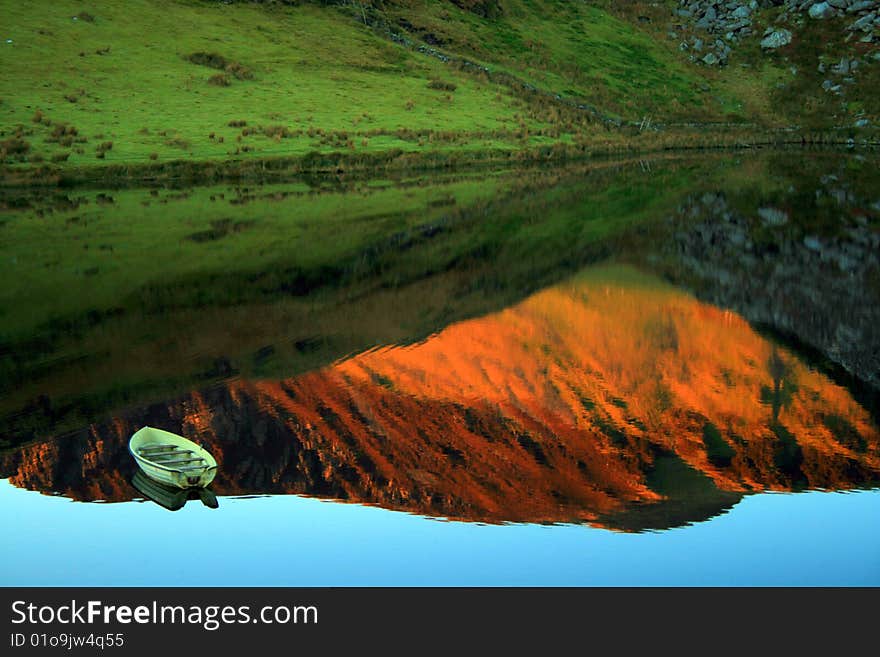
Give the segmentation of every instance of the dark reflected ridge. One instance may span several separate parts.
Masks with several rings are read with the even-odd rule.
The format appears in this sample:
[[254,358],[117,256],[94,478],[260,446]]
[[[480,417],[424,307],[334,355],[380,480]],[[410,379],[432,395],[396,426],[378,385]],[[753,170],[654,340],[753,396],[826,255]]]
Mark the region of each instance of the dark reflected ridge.
[[31,445],[1,457],[0,472],[18,486],[85,500],[125,501],[136,495],[128,482],[135,468],[125,448],[131,432],[146,424],[174,431],[202,442],[217,458],[221,467],[213,487],[218,495],[301,494],[369,504],[432,516],[479,522],[584,522],[631,531],[667,528],[714,517],[753,491],[841,490],[874,485],[880,478],[880,432],[870,416],[845,389],[752,329],[739,315],[701,302],[630,267],[609,266],[590,270],[570,281],[544,290],[501,312],[455,324],[417,344],[373,350],[319,370],[288,379],[238,380],[133,411],[65,438]]

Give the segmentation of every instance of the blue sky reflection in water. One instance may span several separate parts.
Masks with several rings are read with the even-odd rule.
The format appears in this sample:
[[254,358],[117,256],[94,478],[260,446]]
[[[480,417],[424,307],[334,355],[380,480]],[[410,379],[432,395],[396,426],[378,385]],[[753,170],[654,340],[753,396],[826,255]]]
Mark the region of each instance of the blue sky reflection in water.
[[[195,500],[175,514],[150,503],[81,503],[19,489],[4,481],[0,485],[0,524],[16,530],[4,533],[0,580],[5,585],[260,585],[272,586],[463,585],[874,585],[880,585],[880,490],[837,493],[766,494],[747,496],[730,511],[707,522],[659,532],[631,534],[577,525],[489,525],[442,521],[360,505],[334,503],[295,496],[270,496],[246,499],[222,498],[220,510],[211,511]],[[182,552],[198,555],[202,569],[180,567],[176,557]]]

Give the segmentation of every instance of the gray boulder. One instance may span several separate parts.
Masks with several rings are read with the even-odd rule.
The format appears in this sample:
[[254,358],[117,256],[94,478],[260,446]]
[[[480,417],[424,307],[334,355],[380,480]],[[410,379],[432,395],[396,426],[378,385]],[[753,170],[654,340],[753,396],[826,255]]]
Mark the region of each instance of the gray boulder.
[[789,44],[792,40],[792,34],[789,30],[783,29],[779,29],[773,31],[761,41],[761,47],[766,50],[776,49]]
[[837,74],[844,75],[849,73],[851,69],[851,61],[846,57],[842,57],[839,63],[836,64],[831,67],[832,72]]
[[805,246],[812,251],[820,253],[823,249],[822,243],[817,237],[813,236],[807,236],[802,240]]
[[779,209],[772,207],[760,207],[757,212],[765,225],[772,226],[782,226],[788,222],[788,217],[787,213]]
[[862,30],[867,31],[872,29],[872,25],[877,14],[872,13],[868,14],[857,20],[848,28],[854,31],[858,30]]
[[873,8],[877,5],[877,2],[873,0],[858,0],[852,4],[846,9],[847,13],[856,13],[869,10]]
[[820,2],[810,7],[809,12],[809,16],[814,19],[823,19],[832,17],[834,14],[834,10],[828,2]]

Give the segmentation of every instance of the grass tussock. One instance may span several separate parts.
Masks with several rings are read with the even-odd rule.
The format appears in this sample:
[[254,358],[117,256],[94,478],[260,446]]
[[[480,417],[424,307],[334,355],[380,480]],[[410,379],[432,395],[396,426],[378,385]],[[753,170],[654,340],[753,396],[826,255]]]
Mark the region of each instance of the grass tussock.
[[175,136],[170,138],[165,141],[165,145],[174,148],[185,150],[189,149],[190,145],[189,141],[179,136]]
[[31,147],[30,143],[23,139],[18,137],[13,137],[0,142],[0,159],[5,161],[9,159],[23,161]]
[[45,140],[48,143],[52,143],[57,144],[62,147],[69,148],[76,143],[85,143],[88,141],[86,137],[80,134],[78,129],[74,125],[63,123],[55,123],[50,134]]
[[239,80],[254,80],[253,71],[248,67],[236,61],[232,61],[217,53],[200,52],[196,52],[189,55],[187,58],[191,63],[202,66],[219,70]]
[[427,86],[430,89],[450,92],[454,92],[457,88],[457,84],[453,82],[443,80],[435,78],[430,80]]
[[56,141],[68,136],[73,137],[78,136],[78,129],[72,125],[64,123],[57,123],[53,128],[51,135],[51,139],[56,140]]
[[69,93],[63,94],[64,99],[71,103],[78,103],[80,99],[86,96],[86,89],[78,89]]
[[96,157],[100,159],[104,159],[106,152],[112,150],[113,146],[113,141],[106,141],[99,144],[96,149]]
[[224,73],[220,73],[210,76],[207,81],[209,85],[217,86],[222,87],[228,87],[232,84],[229,76]]

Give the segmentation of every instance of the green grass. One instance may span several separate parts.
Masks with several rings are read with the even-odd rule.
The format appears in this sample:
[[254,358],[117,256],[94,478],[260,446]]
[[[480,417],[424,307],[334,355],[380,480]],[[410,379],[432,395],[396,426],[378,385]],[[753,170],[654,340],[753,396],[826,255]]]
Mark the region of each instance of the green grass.
[[[6,164],[23,167],[43,163],[69,170],[108,165],[160,164],[180,160],[230,161],[304,156],[309,153],[456,152],[514,151],[556,144],[626,143],[639,135],[608,133],[586,115],[554,101],[547,93],[596,105],[602,112],[627,119],[714,116],[702,70],[687,64],[676,51],[650,34],[600,9],[581,3],[509,1],[501,18],[486,19],[444,2],[386,3],[385,19],[393,25],[406,15],[415,43],[429,31],[444,40],[443,50],[454,57],[472,59],[537,87],[541,93],[533,97],[502,77],[478,75],[393,42],[383,30],[367,27],[348,10],[305,2],[297,6],[184,0],[109,0],[101,3],[76,0],[31,4],[0,0],[5,29],[0,50],[0,142],[6,143]],[[24,141],[28,151],[15,152]],[[220,75],[223,85],[210,83]]]
[[[160,0],[131,0],[94,3],[67,1],[33,6],[5,0],[0,4],[9,44],[2,44],[4,74],[0,83],[0,125],[8,137],[21,124],[34,151],[49,160],[55,153],[71,153],[67,165],[148,161],[152,152],[161,160],[181,158],[208,159],[234,157],[238,148],[261,157],[343,149],[376,150],[419,148],[418,137],[397,134],[400,129],[456,133],[463,144],[474,139],[489,147],[501,141],[491,134],[515,127],[515,106],[504,90],[453,70],[431,58],[416,55],[377,36],[336,10],[310,6],[268,9],[256,5]],[[214,86],[207,82],[218,70],[188,61],[188,55],[199,52],[216,53],[253,71],[253,80],[230,77],[230,86]],[[70,124],[88,141],[65,147],[48,141],[56,124]],[[455,92],[436,91],[427,86],[434,77],[455,82]],[[264,135],[259,129],[283,125],[293,136],[276,139]],[[257,133],[241,137],[243,127],[229,127],[230,121],[243,121]],[[103,160],[95,156],[99,143],[113,141]],[[72,19],[84,9],[94,16],[94,22]],[[347,139],[334,134],[328,144],[328,133],[349,132]],[[33,123],[38,110],[46,123]]]
[[449,3],[422,1],[410,3],[403,9],[389,9],[389,13],[415,23],[416,34],[428,32],[444,41],[444,50],[470,57],[519,76],[526,81],[566,97],[583,99],[610,114],[630,119],[639,119],[646,115],[693,118],[706,115],[704,92],[705,80],[700,69],[688,65],[671,45],[623,20],[587,3],[546,0],[509,0],[503,3],[505,14],[493,20],[486,20]]
[[[833,39],[842,26],[805,24],[791,46],[769,55],[760,52],[757,37],[737,45],[728,68],[718,71],[690,63],[667,36],[668,5],[563,2],[559,0],[503,0],[501,14],[487,19],[450,2],[388,1],[370,13],[374,23],[365,26],[359,11],[323,3],[223,3],[194,0],[69,0],[32,4],[0,0],[5,29],[0,49],[0,164],[5,184],[33,183],[29,170],[45,182],[59,171],[71,181],[96,177],[72,173],[107,171],[112,164],[130,168],[122,178],[150,177],[156,168],[181,162],[222,162],[227,170],[273,159],[304,160],[311,154],[340,153],[371,168],[372,156],[397,152],[413,154],[437,165],[452,153],[461,162],[477,154],[530,152],[563,144],[581,155],[633,147],[647,149],[753,141],[754,137],[678,128],[655,134],[632,127],[646,117],[655,123],[734,121],[776,127],[797,122],[809,129],[849,123],[857,113],[877,122],[877,66],[863,68],[845,103],[820,90],[819,59],[829,63],[850,47]],[[600,116],[624,120],[622,128],[608,128],[592,113],[574,109],[572,103],[595,107]],[[448,63],[417,50],[426,40],[451,59]],[[772,21],[777,9],[758,12],[758,26]],[[489,68],[490,75],[462,66],[466,60]],[[390,33],[403,33],[413,46],[399,45]],[[649,24],[637,21],[643,11],[655,17]]]

